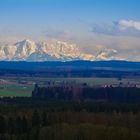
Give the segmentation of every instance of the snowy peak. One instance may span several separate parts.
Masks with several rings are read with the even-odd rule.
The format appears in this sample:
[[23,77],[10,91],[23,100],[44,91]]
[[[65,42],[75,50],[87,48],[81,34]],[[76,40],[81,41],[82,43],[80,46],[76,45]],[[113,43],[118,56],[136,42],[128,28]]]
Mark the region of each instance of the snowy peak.
[[32,45],[33,44],[34,46],[35,43],[34,42],[27,39],[20,41],[15,44],[15,45],[28,46]]
[[96,60],[108,60],[115,59],[115,57],[114,57],[116,53],[117,55],[117,50],[112,49],[108,49],[106,48],[104,49],[99,51],[96,55]]
[[29,56],[36,51],[36,44],[33,42],[29,40],[24,40],[15,44],[16,48],[15,55],[14,56],[16,60],[16,58],[19,59],[23,59],[23,60],[27,58]]
[[79,60],[91,60],[89,61],[98,60],[110,60],[110,58],[116,58],[112,56],[118,52],[115,50],[107,49],[99,51],[96,55],[90,54],[85,53],[81,51],[80,50],[76,44],[69,43],[60,41],[52,42],[42,42],[36,43],[33,41],[28,40],[24,40],[18,42],[13,45],[10,45],[0,46],[0,60],[9,61],[50,61],[60,61]]
[[50,44],[46,43],[43,43],[45,42],[38,44],[38,45],[40,49],[38,50],[41,50],[51,56],[55,57],[59,59],[63,59],[65,58],[70,59],[68,58],[73,59],[74,59],[80,56],[80,51],[76,45],[74,44],[67,43],[65,42],[58,41],[54,43],[48,43]]

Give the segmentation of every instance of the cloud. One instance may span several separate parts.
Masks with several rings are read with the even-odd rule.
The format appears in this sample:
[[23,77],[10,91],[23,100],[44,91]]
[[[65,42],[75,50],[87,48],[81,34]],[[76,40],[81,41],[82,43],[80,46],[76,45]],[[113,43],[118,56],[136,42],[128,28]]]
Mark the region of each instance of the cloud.
[[140,31],[140,22],[132,20],[120,20],[118,23],[118,24],[120,28],[120,30],[127,30],[128,28],[132,28],[137,30]]
[[129,36],[136,37],[140,37],[140,22],[132,20],[119,20],[121,21],[114,22],[111,24],[110,25],[106,24],[99,25],[95,24],[92,27],[92,31],[93,33],[106,35],[113,36]]

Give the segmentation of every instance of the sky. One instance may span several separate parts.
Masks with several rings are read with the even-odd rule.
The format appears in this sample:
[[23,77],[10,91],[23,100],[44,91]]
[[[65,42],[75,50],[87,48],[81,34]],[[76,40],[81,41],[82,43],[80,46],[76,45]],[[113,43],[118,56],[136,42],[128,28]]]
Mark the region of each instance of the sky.
[[140,0],[0,0],[0,42],[14,42],[18,40],[27,38],[38,41],[46,40],[47,41],[53,39],[65,41],[74,43],[78,45],[80,49],[86,52],[94,54],[94,53],[103,49],[113,50],[111,49],[117,50],[117,54],[110,54],[119,59],[123,59],[140,61],[140,55],[139,57],[140,49]]

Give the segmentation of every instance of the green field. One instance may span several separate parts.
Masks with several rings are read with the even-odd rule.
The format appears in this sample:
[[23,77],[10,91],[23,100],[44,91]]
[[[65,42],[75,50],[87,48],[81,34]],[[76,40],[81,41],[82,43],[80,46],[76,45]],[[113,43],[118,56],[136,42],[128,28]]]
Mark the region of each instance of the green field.
[[33,89],[33,86],[29,86],[17,85],[0,85],[0,96],[3,97],[16,97],[14,96],[19,97],[30,97]]

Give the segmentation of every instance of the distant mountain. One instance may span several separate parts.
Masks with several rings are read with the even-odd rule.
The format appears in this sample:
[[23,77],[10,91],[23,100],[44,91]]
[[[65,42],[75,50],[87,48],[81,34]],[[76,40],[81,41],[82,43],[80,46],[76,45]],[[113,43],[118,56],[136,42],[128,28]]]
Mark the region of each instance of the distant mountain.
[[77,44],[71,44],[66,42],[58,41],[51,43],[46,42],[36,43],[32,41],[28,40],[22,40],[24,41],[20,41],[12,45],[6,45],[0,46],[0,60],[3,61],[63,61],[82,60],[87,60],[91,61],[98,60],[103,60],[120,59],[113,56],[115,55],[113,54],[117,53],[117,51],[112,49],[104,49],[98,52],[94,55],[92,54],[88,54],[81,51],[76,45]]

